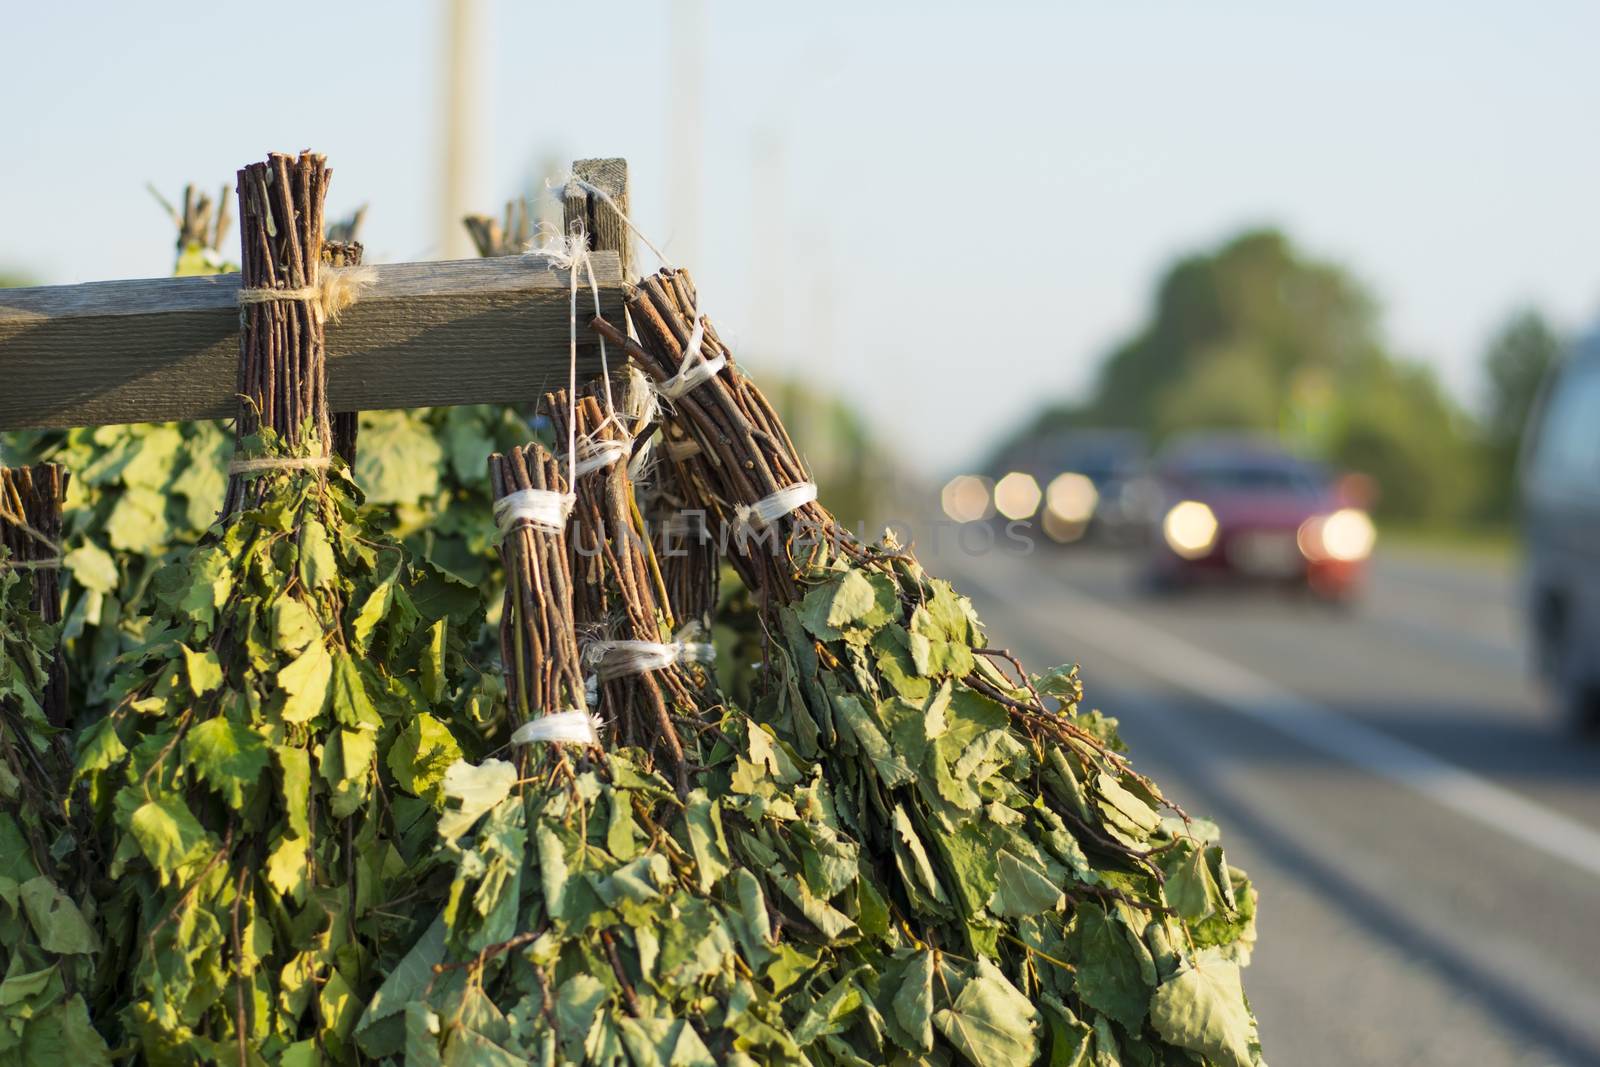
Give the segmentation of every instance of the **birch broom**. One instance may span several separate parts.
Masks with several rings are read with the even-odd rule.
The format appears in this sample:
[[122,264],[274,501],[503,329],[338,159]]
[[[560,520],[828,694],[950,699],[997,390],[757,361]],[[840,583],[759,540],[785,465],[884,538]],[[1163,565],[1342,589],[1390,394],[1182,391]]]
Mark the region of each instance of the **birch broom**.
[[641,282],[629,305],[638,344],[599,318],[592,324],[673,396],[668,431],[696,443],[689,481],[730,547],[730,561],[757,598],[774,646],[767,662],[766,697],[753,708],[802,758],[819,763],[840,821],[873,857],[893,919],[913,940],[868,982],[877,1014],[862,1005],[840,1025],[871,1029],[879,1020],[904,1057],[961,1057],[981,1067],[1037,1062],[1184,1062],[1244,1067],[1260,1062],[1259,1038],[1239,978],[1254,938],[1254,891],[1225,858],[1212,826],[1188,819],[1127,761],[1111,720],[1080,712],[1082,691],[1074,668],[1030,675],[1005,652],[990,646],[971,604],[947,583],[927,574],[904,545],[859,545],[823,509],[796,448],[775,413],[698,310],[699,297],[685,271],[668,269]]
[[249,165],[237,175],[243,270],[239,413],[223,518],[155,584],[156,614],[142,644],[123,657],[112,688],[111,711],[79,737],[77,767],[108,863],[100,907],[108,944],[99,969],[98,1014],[147,1063],[342,1063],[358,1057],[351,1036],[363,1005],[430,915],[417,902],[451,877],[431,848],[445,770],[471,741],[451,731],[472,676],[459,657],[457,633],[477,623],[456,605],[443,580],[372,526],[342,462],[330,456],[332,421],[327,404],[321,255],[326,168],[323,157],[307,153]]
[[67,476],[58,466],[43,464],[32,467],[0,469],[0,975],[0,1065],[69,1062],[86,1066],[111,1063],[107,1045],[91,1023],[85,992],[90,990],[100,941],[94,929],[95,911],[88,890],[96,871],[93,850],[85,848],[66,804],[71,765],[66,740],[67,696],[59,659],[59,536]]

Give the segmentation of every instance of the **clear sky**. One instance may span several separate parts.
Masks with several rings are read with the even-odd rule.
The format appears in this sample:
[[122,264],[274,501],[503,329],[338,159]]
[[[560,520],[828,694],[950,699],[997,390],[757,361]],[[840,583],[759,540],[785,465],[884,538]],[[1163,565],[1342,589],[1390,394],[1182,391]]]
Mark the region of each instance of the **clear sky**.
[[[703,2],[699,226],[687,232],[667,193],[674,164],[670,0],[564,5],[483,0],[483,152],[473,186],[485,211],[527,188],[547,160],[611,154],[630,158],[638,222],[694,269],[710,313],[747,362],[807,374],[847,394],[926,473],[956,467],[1043,400],[1083,390],[1106,348],[1140,321],[1156,274],[1171,257],[1253,223],[1280,224],[1309,250],[1345,261],[1378,294],[1396,347],[1433,365],[1461,399],[1473,399],[1484,338],[1515,305],[1534,301],[1571,329],[1600,311],[1599,4],[1571,2],[1290,5],[1261,2],[1021,3]],[[215,187],[270,149],[317,148],[335,166],[330,215],[370,201],[365,239],[373,261],[436,257],[442,6],[428,0],[357,3],[278,1],[271,20],[243,4],[152,2],[16,5],[9,11],[0,83],[7,147],[0,155],[0,266],[52,283],[166,273],[172,229],[143,187],[148,180],[173,197],[188,180]]]

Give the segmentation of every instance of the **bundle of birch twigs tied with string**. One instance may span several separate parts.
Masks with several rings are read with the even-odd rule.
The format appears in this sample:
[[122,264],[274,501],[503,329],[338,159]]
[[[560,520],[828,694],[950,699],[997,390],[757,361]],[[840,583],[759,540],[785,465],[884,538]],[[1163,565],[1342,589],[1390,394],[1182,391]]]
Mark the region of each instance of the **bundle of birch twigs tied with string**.
[[[795,438],[716,329],[688,272],[669,264],[630,287],[623,322],[579,312],[594,287],[582,232],[529,254],[528,270],[555,270],[570,288],[569,378],[538,403],[540,433],[489,454],[486,477],[503,587],[460,582],[364,501],[351,475],[356,421],[328,406],[326,323],[359,292],[344,283],[361,250],[325,241],[326,160],[309,153],[271,156],[238,172],[241,330],[234,449],[221,519],[152,580],[147,615],[119,658],[103,716],[72,728],[74,759],[45,760],[62,730],[47,712],[56,617],[49,616],[64,475],[0,476],[0,606],[27,625],[0,662],[1,772],[32,758],[60,805],[45,819],[0,809],[0,838],[18,840],[17,903],[0,910],[7,974],[51,973],[0,1006],[0,1062],[17,1049],[69,1047],[82,1062],[680,1065],[1147,1064],[1256,1067],[1260,1042],[1240,977],[1254,945],[1256,890],[1227,859],[1213,824],[1190,818],[1133,766],[1112,720],[1086,707],[1076,666],[1035,673],[988,639],[970,600],[922,567],[909,543],[857,540],[834,519]],[[481,248],[502,252],[527,222],[508,213],[504,226],[477,223]],[[582,381],[578,350],[597,338],[602,373]],[[474,644],[493,599],[498,610],[498,648]],[[576,189],[629,225],[605,193],[575,178]],[[34,519],[37,497],[56,499],[56,519]]]
[[[969,600],[923,570],[906,544],[860,544],[834,521],[780,417],[706,318],[688,272],[668,266],[633,289],[626,322],[590,321],[651,401],[617,403],[609,377],[545,396],[553,441],[491,460],[509,582],[503,623],[517,762],[457,763],[444,781],[460,906],[440,941],[417,944],[436,975],[464,973],[461,984],[433,981],[424,998],[444,1052],[485,1041],[510,1055],[556,1062],[709,1063],[1260,1063],[1259,1039],[1238,976],[1254,942],[1254,888],[1226,859],[1212,825],[1190,819],[1129,763],[1112,720],[1085,710],[1075,667],[1035,674],[987,640]],[[715,622],[764,650],[755,685],[737,693],[722,685],[712,649],[679,619]],[[715,562],[720,556],[753,595],[753,611],[719,612]],[[697,552],[669,552],[649,521],[696,533]],[[464,1020],[482,996],[515,1026]],[[551,257],[577,274],[582,256],[564,248]]]

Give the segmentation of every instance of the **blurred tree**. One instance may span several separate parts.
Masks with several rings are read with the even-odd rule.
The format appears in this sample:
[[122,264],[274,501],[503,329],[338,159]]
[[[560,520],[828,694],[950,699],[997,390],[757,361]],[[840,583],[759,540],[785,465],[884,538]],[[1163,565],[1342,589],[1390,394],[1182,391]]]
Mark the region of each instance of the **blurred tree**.
[[1212,429],[1277,432],[1291,448],[1373,476],[1381,490],[1379,510],[1392,517],[1418,521],[1448,521],[1470,508],[1477,460],[1466,419],[1427,371],[1398,360],[1386,349],[1375,299],[1342,266],[1305,255],[1280,231],[1265,229],[1245,232],[1212,251],[1182,257],[1159,280],[1150,317],[1140,331],[1109,354],[1088,404],[1048,408],[1025,432],[1035,433],[1062,423],[1134,428],[1148,433],[1155,444],[1180,432]]
[[1543,381],[1562,351],[1561,340],[1537,309],[1525,308],[1513,313],[1490,340],[1484,359],[1487,387],[1484,406],[1483,442],[1486,455],[1482,507],[1487,517],[1504,521],[1511,517],[1515,495],[1515,469],[1529,415]]
[[1411,523],[1437,523],[1465,516],[1474,502],[1480,472],[1465,415],[1447,397],[1428,368],[1377,359],[1364,369],[1359,386],[1342,403],[1326,457],[1341,467],[1373,476],[1380,492],[1374,509],[1385,517]]
[[[1176,411],[1160,397],[1205,382],[1209,401],[1219,400],[1220,377],[1231,369],[1242,373],[1241,383],[1254,395],[1247,401],[1249,426],[1276,427],[1300,372],[1315,367],[1335,379],[1380,349],[1375,305],[1366,292],[1338,266],[1304,257],[1276,230],[1255,230],[1230,240],[1214,253],[1187,256],[1167,271],[1159,284],[1151,318],[1139,334],[1112,352],[1101,371],[1095,406],[1105,421],[1144,429],[1159,436]],[[1248,414],[1236,405],[1229,415],[1236,420]],[[1258,407],[1270,395],[1270,412]],[[1195,426],[1195,419],[1182,418],[1184,426]]]

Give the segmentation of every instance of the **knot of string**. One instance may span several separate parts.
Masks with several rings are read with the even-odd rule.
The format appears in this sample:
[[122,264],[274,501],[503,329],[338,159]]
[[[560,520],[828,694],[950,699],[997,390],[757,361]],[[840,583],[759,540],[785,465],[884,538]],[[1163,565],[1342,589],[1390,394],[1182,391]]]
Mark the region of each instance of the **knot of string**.
[[607,468],[624,457],[630,454],[633,442],[626,438],[598,440],[586,435],[578,444],[578,458],[575,464],[570,465],[574,479],[581,478],[590,473]]
[[507,533],[519,522],[527,522],[534,528],[550,533],[562,533],[575,500],[573,494],[541,489],[521,489],[508,494],[494,502],[493,513],[501,536]]
[[524,745],[538,742],[549,743],[599,744],[599,734],[604,725],[600,717],[581,710],[568,710],[543,715],[520,726],[510,737],[510,745]]
[[[552,237],[539,247],[531,250],[525,256],[542,258],[546,263],[569,271],[570,282],[569,315],[568,450],[569,487],[578,478],[576,442],[577,326],[576,309],[580,268],[585,272],[591,292],[596,316],[602,316],[602,305],[597,282],[589,252],[587,234],[579,234]],[[607,419],[615,418],[606,345],[603,336],[599,338],[602,385]]]
[[741,505],[736,508],[736,521],[740,527],[753,531],[763,529],[782,517],[816,500],[818,493],[817,486],[811,482],[802,482],[780,489],[750,505]]
[[680,662],[693,663],[709,663],[715,661],[714,645],[687,639],[695,632],[693,625],[685,627],[670,643],[628,640],[593,640],[584,647],[584,659],[595,671],[596,676],[602,682],[629,675],[664,669]]
[[282,301],[309,301],[318,320],[336,322],[341,313],[356,302],[364,291],[376,281],[376,271],[371,265],[341,268],[335,267],[319,267],[317,284],[289,289],[267,288],[243,288],[238,291],[237,300],[242,312],[247,306]]
[[[707,361],[701,351],[704,339],[705,319],[699,308],[698,292],[696,292],[692,317],[694,325],[676,374],[657,386],[657,391],[670,400],[675,399],[711,378],[726,365],[726,357],[723,353]],[[614,211],[623,224],[647,246],[664,267],[673,268],[672,262],[624,212],[607,191],[573,174],[568,180],[568,185],[575,185],[589,194],[597,197]]]

